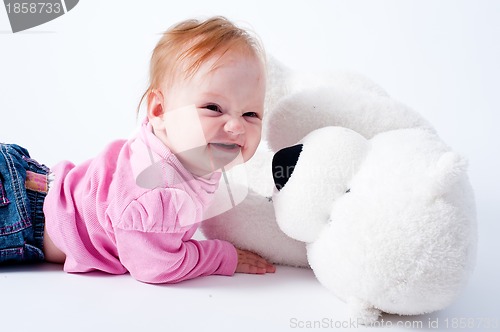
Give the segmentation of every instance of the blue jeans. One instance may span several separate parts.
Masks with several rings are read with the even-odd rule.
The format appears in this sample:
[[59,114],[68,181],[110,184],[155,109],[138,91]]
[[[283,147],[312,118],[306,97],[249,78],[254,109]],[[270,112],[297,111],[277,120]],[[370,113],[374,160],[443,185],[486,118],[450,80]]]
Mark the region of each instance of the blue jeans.
[[48,177],[49,169],[44,165],[40,164],[31,158],[27,150],[15,144],[0,144],[0,265],[16,263],[27,263],[40,262],[44,260],[43,247],[43,239],[45,218],[43,212],[43,204],[48,188]]

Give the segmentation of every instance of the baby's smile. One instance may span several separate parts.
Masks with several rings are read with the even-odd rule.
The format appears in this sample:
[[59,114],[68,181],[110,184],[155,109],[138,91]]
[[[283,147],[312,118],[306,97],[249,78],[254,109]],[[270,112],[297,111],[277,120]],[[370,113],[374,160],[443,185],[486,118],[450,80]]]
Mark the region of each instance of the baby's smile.
[[213,142],[215,143],[209,143],[211,146],[222,149],[226,150],[230,150],[241,149],[241,147],[239,144],[233,143],[217,143]]
[[241,146],[235,143],[217,143],[208,143],[208,147],[212,164],[213,170],[218,169],[224,167],[230,163],[240,154],[241,150]]

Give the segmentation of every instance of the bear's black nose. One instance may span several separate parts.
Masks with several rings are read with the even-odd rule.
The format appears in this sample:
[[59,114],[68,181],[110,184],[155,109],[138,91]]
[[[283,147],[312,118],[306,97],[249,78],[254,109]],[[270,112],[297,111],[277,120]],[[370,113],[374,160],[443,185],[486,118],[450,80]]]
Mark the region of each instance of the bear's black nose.
[[272,166],[273,176],[276,188],[280,190],[285,186],[292,174],[303,148],[303,144],[298,144],[298,145],[287,147],[280,150],[273,155]]

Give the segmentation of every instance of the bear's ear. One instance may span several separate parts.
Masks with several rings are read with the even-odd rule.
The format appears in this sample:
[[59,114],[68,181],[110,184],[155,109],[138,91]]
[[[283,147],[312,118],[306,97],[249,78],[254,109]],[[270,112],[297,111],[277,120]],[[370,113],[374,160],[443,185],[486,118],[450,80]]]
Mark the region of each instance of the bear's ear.
[[278,101],[290,93],[291,87],[292,73],[291,69],[286,66],[273,56],[268,53],[266,64],[266,85],[265,108],[266,116],[272,112],[277,105]]
[[450,151],[443,154],[439,159],[436,166],[436,179],[435,183],[437,184],[438,188],[436,188],[439,193],[444,193],[448,190],[450,186],[454,185],[467,171],[468,165],[467,160],[462,156],[455,152]]
[[296,165],[303,148],[303,144],[299,144],[293,146],[287,147],[280,150],[274,155],[272,162],[272,169],[274,182],[277,190],[281,190],[285,185],[288,181],[292,174]]

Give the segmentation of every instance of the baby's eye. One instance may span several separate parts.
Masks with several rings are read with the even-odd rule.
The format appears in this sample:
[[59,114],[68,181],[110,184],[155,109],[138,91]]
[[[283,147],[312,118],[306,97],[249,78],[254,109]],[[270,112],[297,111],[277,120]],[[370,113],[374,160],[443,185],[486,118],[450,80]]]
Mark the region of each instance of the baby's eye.
[[222,111],[220,106],[216,104],[209,104],[203,107],[212,111],[221,113]]
[[253,117],[258,118],[258,114],[255,112],[249,112],[242,114],[247,117]]

